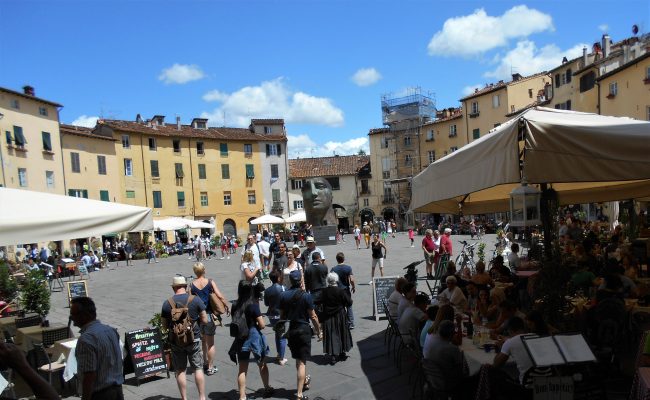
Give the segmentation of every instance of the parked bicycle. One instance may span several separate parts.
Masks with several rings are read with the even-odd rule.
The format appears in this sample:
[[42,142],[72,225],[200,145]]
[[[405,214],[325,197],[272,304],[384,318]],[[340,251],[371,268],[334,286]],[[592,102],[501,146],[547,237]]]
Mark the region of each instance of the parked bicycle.
[[470,269],[471,273],[475,273],[474,248],[477,243],[470,244],[465,241],[460,242],[463,246],[460,252],[455,261],[457,271],[463,271],[466,266]]

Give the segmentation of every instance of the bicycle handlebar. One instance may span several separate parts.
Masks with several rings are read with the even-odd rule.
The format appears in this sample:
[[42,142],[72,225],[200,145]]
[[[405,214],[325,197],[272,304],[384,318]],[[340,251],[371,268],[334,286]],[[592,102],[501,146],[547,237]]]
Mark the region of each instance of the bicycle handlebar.
[[425,261],[425,259],[423,259],[419,261],[415,261],[411,263],[402,269],[404,269],[405,270],[414,268],[418,265]]

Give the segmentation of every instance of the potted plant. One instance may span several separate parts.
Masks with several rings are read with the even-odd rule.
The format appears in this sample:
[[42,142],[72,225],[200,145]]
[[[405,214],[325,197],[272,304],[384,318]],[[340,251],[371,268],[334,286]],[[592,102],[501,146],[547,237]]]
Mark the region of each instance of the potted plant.
[[477,253],[477,255],[480,261],[484,262],[485,260],[485,250],[486,244],[482,242],[483,243],[479,243]]
[[44,318],[48,315],[51,306],[50,301],[50,293],[48,287],[47,280],[44,274],[41,270],[31,270],[27,272],[25,282],[22,288],[20,299],[21,304],[25,312],[32,312],[38,314],[42,318],[44,326],[47,326],[47,322]]
[[172,369],[171,354],[171,348],[170,344],[168,340],[168,336],[169,330],[163,326],[161,313],[155,313],[151,319],[148,322],[151,327],[158,330],[163,344],[163,348],[168,368],[171,372]]
[[18,290],[16,282],[11,276],[9,265],[3,260],[0,260],[0,300],[4,301],[8,304],[15,299],[18,292]]

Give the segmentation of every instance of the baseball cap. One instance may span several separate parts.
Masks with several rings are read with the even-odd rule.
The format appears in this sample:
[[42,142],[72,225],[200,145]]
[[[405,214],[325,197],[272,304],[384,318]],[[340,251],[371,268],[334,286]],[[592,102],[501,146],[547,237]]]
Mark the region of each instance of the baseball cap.
[[306,241],[306,242],[310,243],[308,242],[315,242],[314,237],[312,236],[307,236]]
[[300,271],[299,270],[295,270],[290,272],[289,277],[292,283],[293,282],[300,282],[302,276]]

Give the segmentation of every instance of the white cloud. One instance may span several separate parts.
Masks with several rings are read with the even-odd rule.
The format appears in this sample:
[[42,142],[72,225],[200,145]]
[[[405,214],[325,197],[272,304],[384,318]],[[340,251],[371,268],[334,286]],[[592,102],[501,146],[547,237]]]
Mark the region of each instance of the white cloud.
[[81,126],[85,127],[94,128],[98,119],[98,117],[97,116],[93,116],[81,115],[73,121],[72,120],[71,125]]
[[495,48],[506,46],[510,39],[525,38],[532,34],[541,32],[554,30],[552,17],[534,9],[530,9],[523,4],[510,9],[500,16],[489,16],[483,8],[475,10],[473,14],[451,18],[444,22],[442,30],[435,33],[428,45],[428,51],[430,55],[447,56],[459,56],[468,57],[478,55]]
[[357,154],[360,149],[364,150],[367,155],[369,151],[368,137],[353,138],[343,142],[329,141],[324,144],[318,144],[306,134],[301,134],[296,136],[288,135],[288,154],[289,158],[297,158],[320,157],[338,155],[350,155]]
[[609,31],[609,27],[608,24],[602,24],[598,26],[598,29],[604,33],[607,33]]
[[587,44],[578,44],[566,50],[562,50],[552,43],[541,48],[537,48],[534,42],[528,40],[524,40],[517,43],[516,47],[508,52],[501,58],[498,66],[492,71],[486,72],[483,76],[499,79],[508,80],[511,76],[511,72],[516,72],[524,76],[530,75],[555,68],[561,64],[563,57],[570,59],[580,56],[583,48]]
[[164,69],[158,77],[158,79],[162,81],[166,84],[184,84],[192,81],[199,80],[205,77],[204,73],[198,65],[180,64],[175,63],[173,66]]
[[470,94],[475,92],[476,89],[481,89],[483,86],[480,84],[476,84],[472,85],[466,86],[462,89],[462,95],[465,96],[470,95]]
[[263,82],[258,86],[248,86],[231,93],[226,93],[215,90],[206,93],[202,98],[207,101],[215,101],[222,104],[211,112],[202,112],[202,118],[208,118],[211,125],[223,125],[224,112],[227,126],[248,126],[251,118],[284,118],[287,123],[311,124],[333,126],[342,126],[344,122],[344,116],[343,111],[335,106],[329,98],[318,97],[302,92],[291,90],[286,84],[283,78],[277,78],[273,80]]
[[374,68],[361,68],[355,72],[351,79],[356,85],[363,87],[372,85],[379,81],[383,76]]

